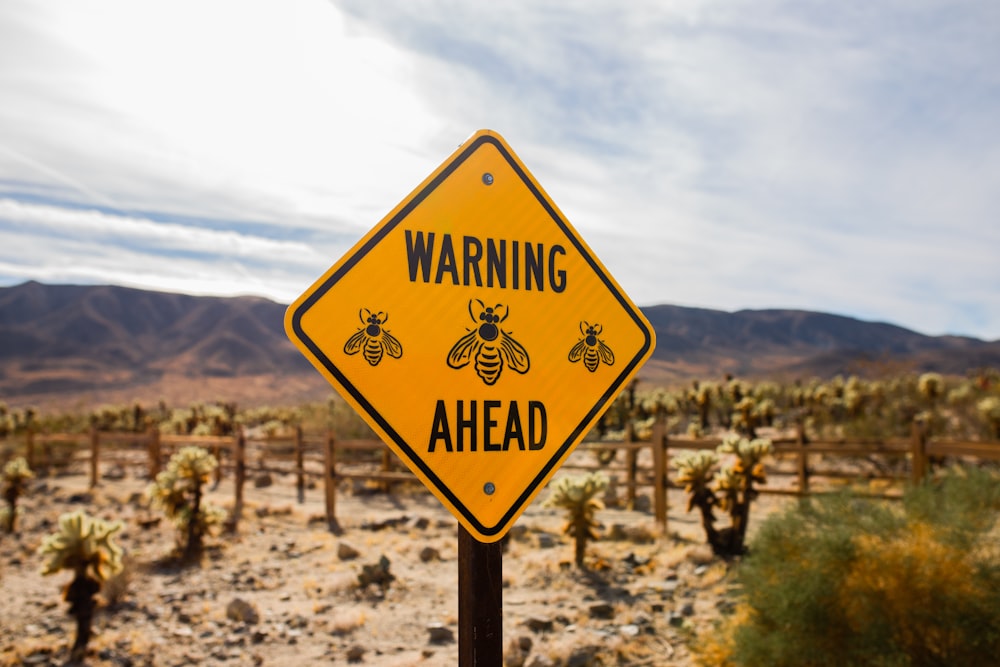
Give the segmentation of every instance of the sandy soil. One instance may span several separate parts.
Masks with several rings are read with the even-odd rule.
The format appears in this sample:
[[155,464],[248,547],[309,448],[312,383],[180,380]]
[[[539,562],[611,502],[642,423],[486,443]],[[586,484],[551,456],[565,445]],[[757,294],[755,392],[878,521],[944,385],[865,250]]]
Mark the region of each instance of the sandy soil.
[[[174,528],[165,520],[144,530],[139,521],[153,516],[140,498],[147,481],[128,475],[90,490],[83,474],[34,480],[17,536],[0,535],[0,665],[64,665],[75,626],[59,593],[69,579],[69,572],[43,578],[36,550],[45,535],[54,531],[59,514],[81,508],[95,515],[126,522],[120,542],[129,555],[128,577],[115,603],[103,602],[96,618],[88,665],[285,665],[297,662],[340,664],[445,666],[457,664],[457,523],[435,499],[415,484],[393,493],[342,493],[337,498],[342,534],[332,534],[322,520],[322,490],[310,489],[304,505],[296,502],[292,476],[275,478],[273,486],[259,489],[247,484],[247,505],[239,531],[212,539],[201,565],[182,567],[168,557],[174,545]],[[659,536],[651,513],[608,508],[600,513],[606,538],[589,546],[586,572],[572,567],[572,543],[561,534],[562,512],[542,507],[545,490],[513,528],[503,560],[503,623],[507,665],[692,665],[688,645],[695,633],[708,631],[731,604],[726,595],[732,584],[726,563],[711,557],[695,514],[685,514],[681,492],[671,492],[670,536]],[[386,591],[358,589],[358,573],[384,556],[395,578]],[[210,498],[223,507],[231,506],[231,483],[226,479]]]

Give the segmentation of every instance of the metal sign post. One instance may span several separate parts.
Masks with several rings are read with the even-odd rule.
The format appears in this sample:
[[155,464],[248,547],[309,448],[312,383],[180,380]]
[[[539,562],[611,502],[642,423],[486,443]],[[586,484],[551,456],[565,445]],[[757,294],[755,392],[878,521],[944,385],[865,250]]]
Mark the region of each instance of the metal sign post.
[[458,542],[459,654],[459,667],[502,667],[502,542],[485,543],[478,541],[464,527],[459,526]]

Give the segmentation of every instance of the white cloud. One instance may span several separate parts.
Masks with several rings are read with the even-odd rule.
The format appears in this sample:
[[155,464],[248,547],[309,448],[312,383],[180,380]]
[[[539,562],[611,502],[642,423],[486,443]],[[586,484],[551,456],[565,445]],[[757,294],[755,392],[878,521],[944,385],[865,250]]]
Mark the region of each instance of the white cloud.
[[82,236],[93,241],[113,243],[117,247],[141,247],[150,252],[161,254],[181,251],[212,256],[223,255],[265,263],[272,262],[282,264],[319,261],[320,256],[307,244],[247,235],[228,230],[219,231],[186,225],[157,222],[146,219],[114,215],[92,210],[77,210],[54,206],[22,203],[8,199],[0,199],[0,226],[4,222],[27,225],[40,241],[50,238],[51,234]]
[[[371,204],[359,199],[350,178],[367,177],[393,194],[428,167],[419,155],[425,136],[437,128],[414,91],[405,86],[405,75],[411,64],[390,46],[349,31],[335,10],[323,3],[219,2],[142,3],[105,1],[100,3],[50,2],[25,4],[7,15],[30,14],[39,36],[36,48],[50,55],[29,80],[21,74],[19,57],[2,59],[0,81],[14,102],[0,107],[0,145],[41,165],[69,173],[91,190],[100,192],[124,209],[157,206],[195,215],[288,216],[297,220],[332,210],[367,211]],[[0,164],[4,172],[24,173],[22,164]],[[382,142],[389,144],[396,154],[387,163]]]
[[[53,283],[81,284],[108,283],[140,288],[205,295],[262,295],[281,302],[289,302],[289,295],[303,290],[303,282],[298,268],[292,269],[275,263],[262,265],[248,263],[225,255],[207,260],[185,256],[154,254],[102,243],[85,237],[71,238],[40,237],[21,231],[0,228],[0,247],[16,249],[30,247],[34,250],[29,257],[15,252],[0,252],[0,276],[15,283],[33,279]],[[313,268],[317,275],[327,266],[317,266]]]
[[[82,252],[96,242],[119,247],[145,282],[187,286],[186,291],[265,289],[288,301],[413,188],[476,128],[491,128],[503,134],[562,210],[637,302],[738,309],[743,307],[804,307],[893,321],[928,333],[967,333],[1000,338],[1000,41],[995,38],[1000,6],[983,0],[894,0],[866,5],[784,0],[444,3],[439,0],[133,3],[125,1],[12,0],[0,6],[0,196],[32,210],[67,243],[77,237]],[[66,245],[57,255],[23,228],[0,231],[31,245],[38,262],[0,251],[0,275],[32,277],[59,273],[61,263],[96,280],[127,280],[109,264]],[[205,246],[224,248],[222,260],[200,265],[190,254]],[[244,281],[240,271],[275,271],[259,283]],[[80,205],[103,211],[81,219]],[[74,206],[60,212],[54,193]],[[212,220],[211,229],[179,216]]]

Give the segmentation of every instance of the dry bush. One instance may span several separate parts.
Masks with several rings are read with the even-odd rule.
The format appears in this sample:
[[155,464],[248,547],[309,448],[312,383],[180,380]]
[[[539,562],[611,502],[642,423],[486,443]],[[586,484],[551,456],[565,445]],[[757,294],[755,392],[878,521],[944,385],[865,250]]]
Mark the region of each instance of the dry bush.
[[937,481],[908,491],[902,507],[881,501],[859,499],[846,494],[811,500],[765,521],[755,539],[750,553],[736,570],[742,588],[742,615],[704,640],[698,650],[704,665],[770,665],[777,667],[887,666],[979,665],[994,664],[1000,652],[1000,546],[997,513],[1000,508],[1000,480],[983,469],[958,469]]

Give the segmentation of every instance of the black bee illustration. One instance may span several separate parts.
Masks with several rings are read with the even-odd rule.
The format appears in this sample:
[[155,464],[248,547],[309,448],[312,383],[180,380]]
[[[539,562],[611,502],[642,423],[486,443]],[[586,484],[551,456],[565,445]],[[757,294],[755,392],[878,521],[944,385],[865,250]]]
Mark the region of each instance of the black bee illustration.
[[570,362],[576,362],[582,359],[585,367],[591,372],[595,372],[601,362],[610,366],[614,364],[614,355],[611,349],[598,337],[603,331],[602,325],[598,324],[591,325],[584,320],[580,325],[580,331],[584,337],[575,344],[570,351],[568,357]]
[[[498,325],[509,317],[509,309],[500,304],[488,308],[479,298],[469,301],[468,311],[473,321],[480,323],[458,340],[448,354],[448,365],[452,368],[459,369],[464,367],[474,360],[476,373],[487,385],[495,385],[505,365],[521,375],[528,372],[530,365],[528,353],[523,346],[512,338],[509,332],[502,330]],[[473,311],[474,304],[479,304],[476,308],[478,314]]]
[[359,317],[365,326],[361,328],[349,338],[344,347],[344,352],[349,355],[354,355],[363,350],[364,357],[371,366],[375,366],[379,364],[385,353],[394,358],[401,358],[403,351],[400,342],[385,329],[383,325],[388,319],[388,314],[380,311],[375,314],[363,307],[359,312]]

